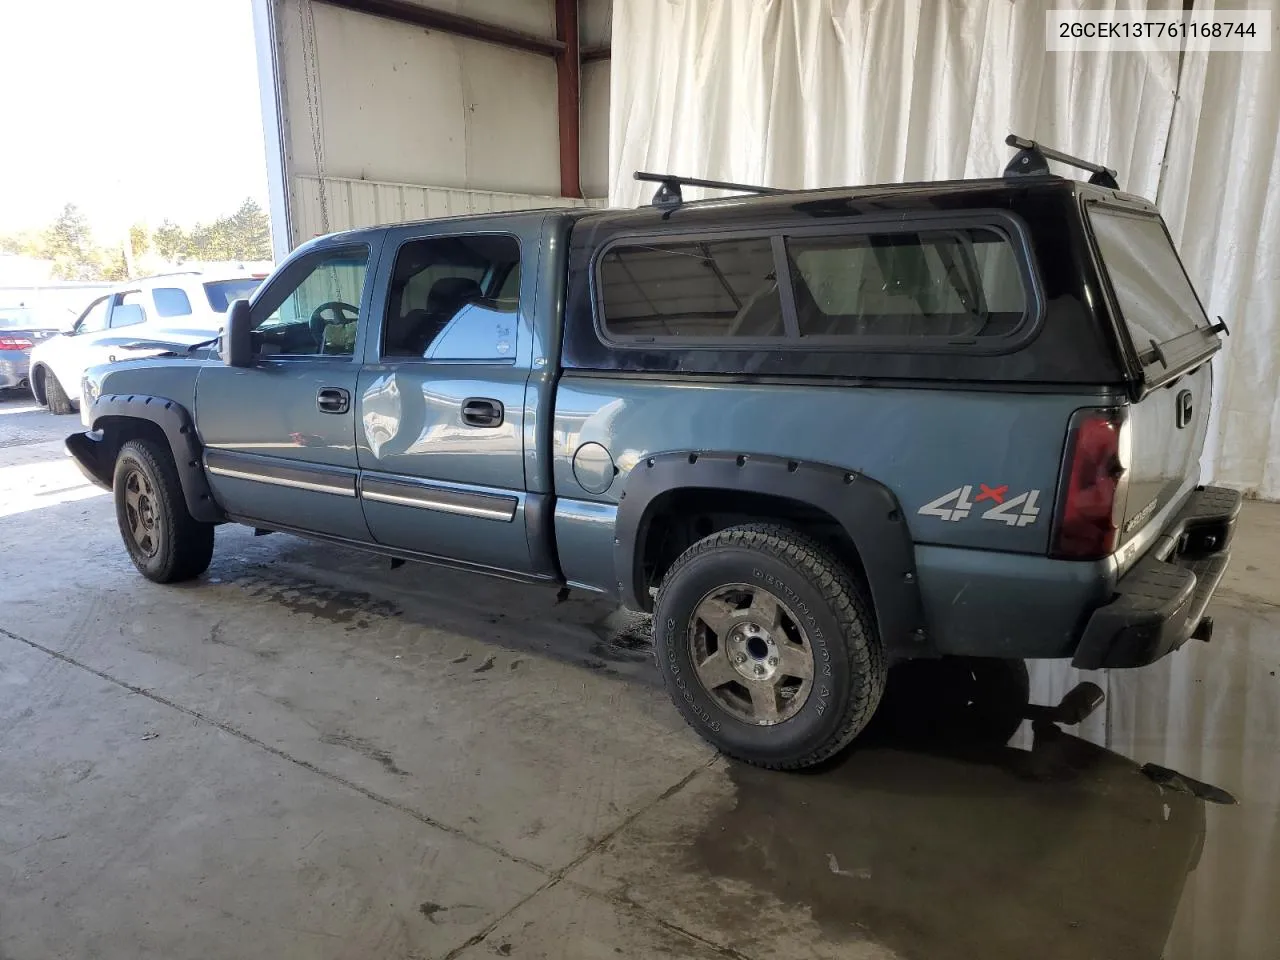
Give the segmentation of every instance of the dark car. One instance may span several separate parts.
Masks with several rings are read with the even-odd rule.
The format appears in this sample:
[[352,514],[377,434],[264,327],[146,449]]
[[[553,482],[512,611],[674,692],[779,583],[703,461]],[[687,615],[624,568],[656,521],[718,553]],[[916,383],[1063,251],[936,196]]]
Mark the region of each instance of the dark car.
[[697,731],[726,753],[760,765],[789,769],[818,763],[847,744],[877,711],[890,662],[948,656],[1071,659],[1078,668],[1140,667],[1213,630],[1204,610],[1225,569],[1240,494],[1198,482],[1211,396],[1211,363],[1226,325],[1208,320],[1155,207],[1118,189],[1112,171],[1066,157],[1094,172],[1089,184],[1050,175],[1043,149],[1022,140],[1003,178],[790,192],[746,187],[757,196],[682,203],[680,178],[664,177],[653,206],[632,210],[550,210],[464,217],[358,230],[317,239],[296,250],[249,300],[233,304],[217,351],[185,351],[88,371],[88,430],[67,443],[86,474],[113,490],[123,542],[140,572],[159,583],[193,578],[209,566],[216,524],[231,521],[412,559],[597,593],[653,614],[656,661],[675,704]]
[[58,332],[56,329],[44,327],[36,323],[27,309],[21,307],[14,309],[0,308],[0,390],[22,389],[28,387],[30,356],[33,346]]

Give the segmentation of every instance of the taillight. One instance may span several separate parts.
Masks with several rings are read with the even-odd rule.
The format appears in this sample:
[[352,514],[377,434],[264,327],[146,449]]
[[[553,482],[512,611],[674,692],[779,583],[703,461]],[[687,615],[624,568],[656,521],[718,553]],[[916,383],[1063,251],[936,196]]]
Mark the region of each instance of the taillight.
[[1053,555],[1065,559],[1095,559],[1108,556],[1115,550],[1127,493],[1127,471],[1129,463],[1129,440],[1126,422],[1122,412],[1113,410],[1087,410],[1077,412],[1071,424],[1063,486],[1059,493]]
[[0,336],[0,350],[24,350],[29,349],[33,346],[33,342],[30,338],[7,336]]

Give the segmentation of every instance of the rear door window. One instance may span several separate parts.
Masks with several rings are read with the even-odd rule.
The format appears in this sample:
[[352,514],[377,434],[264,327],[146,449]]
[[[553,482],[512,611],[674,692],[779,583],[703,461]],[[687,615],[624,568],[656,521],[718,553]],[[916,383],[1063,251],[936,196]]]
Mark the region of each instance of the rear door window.
[[179,288],[155,288],[152,292],[157,317],[172,317],[189,315],[192,311],[189,299],[185,291]]
[[517,238],[508,235],[479,234],[455,236],[439,236],[408,241],[399,249],[391,282],[381,351],[384,358],[461,362],[514,362],[518,323],[521,251]]
[[667,338],[707,339],[783,337],[784,326],[778,281],[771,241],[766,237],[698,241],[645,243],[631,241],[608,248],[600,260],[597,273],[605,330],[611,337],[644,340]]
[[1200,328],[1208,329],[1209,322],[1160,217],[1090,205],[1089,217],[1102,259],[1125,324],[1138,352],[1148,349],[1152,342],[1159,345]]
[[1027,313],[1027,297],[1018,262],[1008,238],[994,229],[975,227],[930,231],[901,231],[838,236],[788,238],[787,246],[801,337],[966,339],[1005,336],[1020,326]]

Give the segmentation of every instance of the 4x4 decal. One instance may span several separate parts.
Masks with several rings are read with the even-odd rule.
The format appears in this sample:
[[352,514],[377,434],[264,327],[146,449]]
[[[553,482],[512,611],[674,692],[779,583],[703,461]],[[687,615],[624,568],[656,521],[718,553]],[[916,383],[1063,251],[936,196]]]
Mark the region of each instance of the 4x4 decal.
[[919,515],[936,517],[949,522],[957,522],[968,517],[976,505],[984,501],[990,501],[995,504],[981,513],[981,519],[1000,521],[1008,525],[1021,527],[1035,523],[1040,513],[1037,505],[1041,490],[1033,489],[1006,500],[1009,488],[1007,484],[993,486],[978,484],[979,491],[977,497],[972,497],[973,485],[961,486],[926,504],[917,511]]

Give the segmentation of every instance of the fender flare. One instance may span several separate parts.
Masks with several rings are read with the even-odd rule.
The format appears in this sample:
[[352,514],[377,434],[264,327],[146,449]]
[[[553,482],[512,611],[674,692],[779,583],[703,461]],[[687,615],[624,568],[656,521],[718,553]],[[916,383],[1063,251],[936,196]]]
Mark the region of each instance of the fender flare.
[[645,457],[628,473],[616,516],[614,557],[618,592],[623,602],[634,609],[649,610],[653,606],[645,584],[640,554],[652,515],[651,506],[662,495],[680,489],[705,489],[756,493],[784,498],[817,508],[834,518],[851,539],[862,561],[881,638],[887,652],[900,657],[931,655],[914,557],[914,545],[898,500],[886,486],[857,472],[829,464],[799,461],[765,455],[679,451]]
[[[102,431],[101,422],[109,418],[117,418],[147,421],[159,427],[168,441],[182,488],[188,510],[195,519],[206,522],[220,522],[226,519],[214,498],[203,468],[203,448],[191,415],[183,405],[166,398],[140,394],[123,395],[103,394],[93,402],[89,418],[91,431]],[[114,465],[100,464],[108,483]]]

